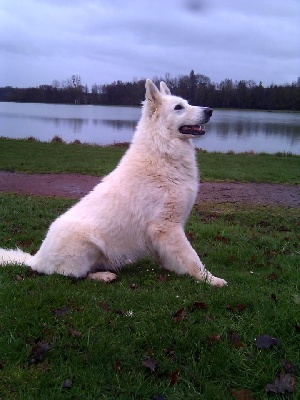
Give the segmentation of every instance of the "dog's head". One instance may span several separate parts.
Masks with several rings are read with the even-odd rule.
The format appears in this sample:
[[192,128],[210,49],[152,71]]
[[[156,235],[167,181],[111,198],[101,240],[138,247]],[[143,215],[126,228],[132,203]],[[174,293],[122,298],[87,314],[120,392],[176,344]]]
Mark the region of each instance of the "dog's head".
[[171,95],[170,90],[164,82],[160,82],[160,91],[151,80],[147,79],[146,82],[146,99],[144,105],[144,112],[148,118],[157,122],[162,130],[173,137],[177,137],[183,139],[199,136],[204,134],[205,130],[202,125],[209,121],[213,111],[211,108],[193,106],[189,105],[187,101],[179,97]]

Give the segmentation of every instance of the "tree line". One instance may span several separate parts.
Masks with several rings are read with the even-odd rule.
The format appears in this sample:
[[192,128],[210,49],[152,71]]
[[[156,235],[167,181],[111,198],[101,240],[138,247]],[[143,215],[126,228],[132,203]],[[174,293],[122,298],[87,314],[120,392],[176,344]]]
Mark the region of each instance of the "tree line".
[[[230,78],[217,83],[212,82],[210,78],[204,75],[196,74],[193,70],[189,74],[173,78],[167,73],[164,78],[154,76],[153,81],[158,85],[161,79],[166,82],[172,93],[188,100],[192,104],[220,108],[255,109],[274,110],[300,110],[300,78],[291,84],[263,86],[262,81],[258,84],[251,80],[234,81]],[[109,84],[93,84],[90,89],[82,81],[80,75],[72,75],[69,79],[62,81],[54,80],[51,85],[41,85],[37,87],[24,88],[0,87],[0,101],[17,102],[72,104],[113,105],[140,105],[144,99],[145,91],[145,79],[139,80],[135,79],[130,82],[123,82],[119,80]]]

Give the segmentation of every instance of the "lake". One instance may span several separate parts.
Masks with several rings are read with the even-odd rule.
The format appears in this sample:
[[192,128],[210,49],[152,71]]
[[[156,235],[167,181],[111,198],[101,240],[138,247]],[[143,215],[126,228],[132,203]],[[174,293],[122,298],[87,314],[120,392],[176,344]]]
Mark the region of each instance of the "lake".
[[[141,114],[141,108],[135,107],[72,105],[18,103],[0,102],[0,136],[12,138],[19,138],[34,137],[42,141],[49,141],[55,136],[60,136],[65,142],[72,142],[76,140],[85,143],[105,145],[112,144],[116,142],[130,142],[137,122]],[[208,151],[261,152],[271,153],[282,152],[289,152],[300,155],[300,113],[235,110],[214,110],[212,119],[206,126],[206,134],[194,140],[196,146]]]

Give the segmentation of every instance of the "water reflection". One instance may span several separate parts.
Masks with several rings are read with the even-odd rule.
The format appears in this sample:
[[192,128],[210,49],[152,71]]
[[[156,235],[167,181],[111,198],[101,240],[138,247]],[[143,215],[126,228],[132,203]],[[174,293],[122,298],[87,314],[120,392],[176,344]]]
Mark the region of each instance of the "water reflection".
[[[69,118],[53,117],[37,115],[26,115],[14,113],[5,113],[0,111],[0,117],[2,122],[8,119],[15,120],[19,119],[23,121],[29,120],[34,127],[34,124],[39,122],[47,124],[51,124],[57,128],[57,129],[66,127],[73,132],[81,132],[84,126],[87,126],[89,123],[89,119],[85,118]],[[0,108],[1,110],[1,102],[0,104]]]
[[[68,143],[77,139],[82,142],[102,144],[110,144],[116,142],[130,141],[141,113],[141,109],[136,107],[84,106],[8,103],[0,103],[0,136],[16,138],[23,138],[32,136],[44,141],[50,141],[56,134]],[[194,141],[196,146],[211,151],[219,151],[226,152],[232,150],[238,152],[249,151],[274,153],[279,151],[300,154],[300,113],[226,110],[215,110],[212,119],[207,125],[207,134]]]
[[220,122],[216,123],[213,121],[209,122],[218,135],[222,137],[225,137],[235,132],[239,136],[244,135],[249,136],[263,133],[267,134],[292,135],[299,135],[299,126],[291,124],[292,125],[274,123],[270,123],[248,122],[246,123],[241,121],[233,122]]
[[61,128],[66,127],[72,131],[74,133],[80,133],[83,129],[83,128],[89,124],[89,120],[88,119],[84,119],[74,118],[70,119],[54,118],[53,121],[54,125],[58,131]]
[[104,125],[112,128],[118,130],[126,130],[130,129],[133,133],[134,132],[137,122],[136,120],[131,120],[133,121],[127,120],[129,121],[119,120],[101,120],[93,119],[92,122],[95,126],[102,125]]

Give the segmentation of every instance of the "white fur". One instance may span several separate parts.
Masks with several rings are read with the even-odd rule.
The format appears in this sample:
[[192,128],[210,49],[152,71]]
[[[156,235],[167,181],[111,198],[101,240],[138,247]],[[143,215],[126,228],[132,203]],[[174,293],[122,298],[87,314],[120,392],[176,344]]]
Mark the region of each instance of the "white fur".
[[[71,208],[52,223],[40,248],[33,257],[19,250],[8,250],[0,249],[0,261],[2,265],[10,263],[24,264],[41,273],[49,274],[56,273],[77,277],[85,277],[109,281],[115,279],[115,274],[105,272],[100,273],[96,270],[116,271],[123,266],[144,256],[152,256],[164,267],[179,274],[187,274],[216,286],[222,286],[226,284],[224,280],[213,276],[205,268],[184,234],[184,226],[196,198],[199,180],[194,149],[190,136],[179,132],[179,128],[184,125],[204,124],[209,119],[205,114],[205,108],[192,106],[181,98],[172,96],[167,86],[161,81],[160,92],[151,81],[146,80],[146,99],[143,106],[143,111],[130,147],[115,170],[103,179],[94,189]],[[177,104],[183,105],[181,110],[174,109]]]

